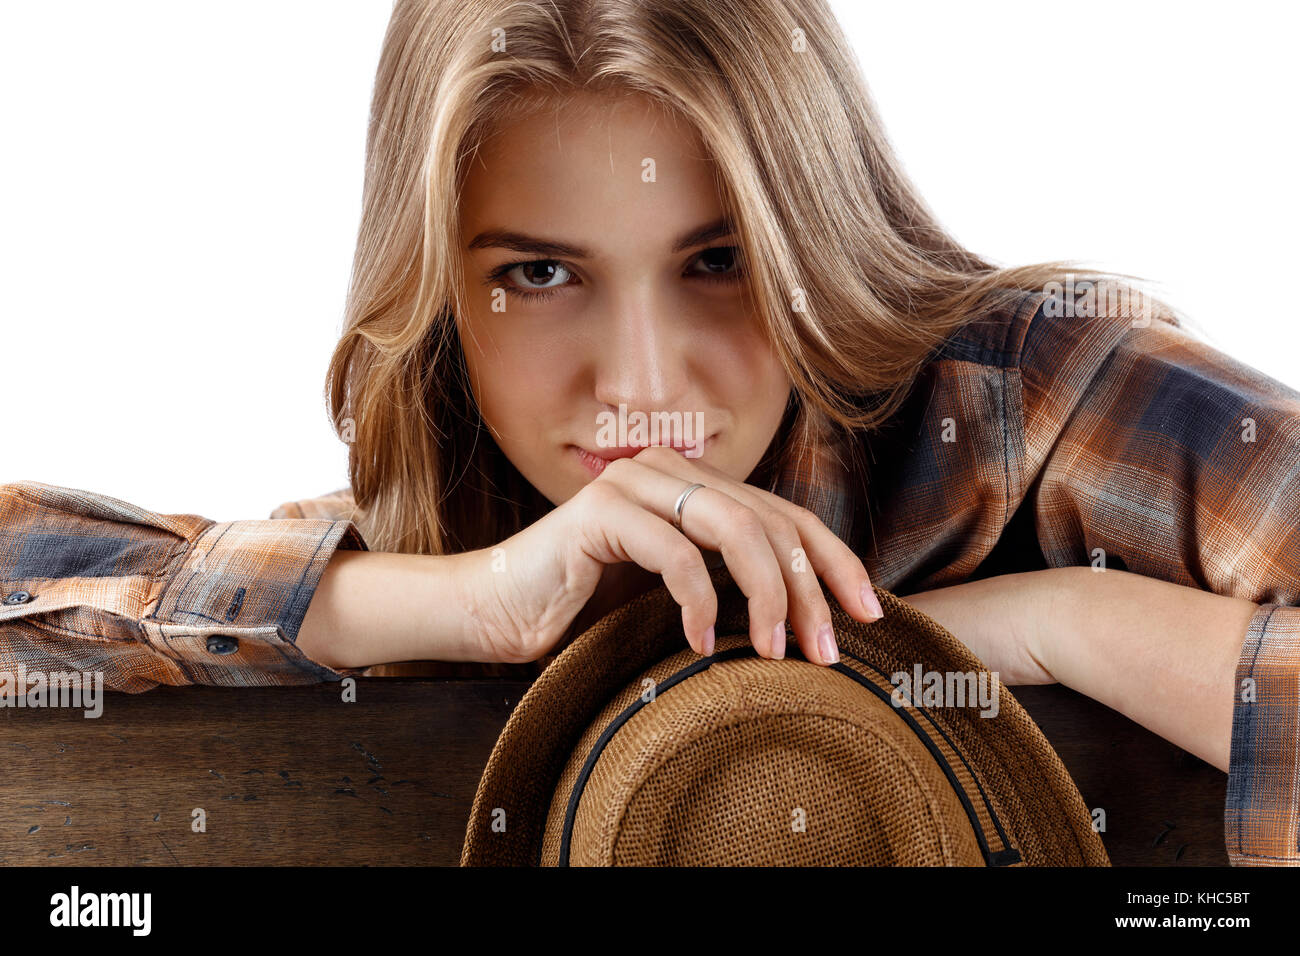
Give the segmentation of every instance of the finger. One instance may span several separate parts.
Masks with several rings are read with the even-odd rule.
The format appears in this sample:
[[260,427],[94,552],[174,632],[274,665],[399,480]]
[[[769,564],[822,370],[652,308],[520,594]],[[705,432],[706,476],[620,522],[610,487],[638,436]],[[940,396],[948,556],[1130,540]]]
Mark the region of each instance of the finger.
[[[740,590],[747,596],[750,624],[750,640],[761,655],[772,658],[779,642],[783,646],[787,615],[787,593],[781,568],[759,517],[752,509],[721,491],[705,486],[692,493],[687,510],[683,512],[684,536],[699,545],[721,553]],[[671,524],[673,507],[683,488],[681,480],[637,460],[639,456],[611,461],[594,483],[605,482],[616,485],[629,499]]]
[[799,529],[789,517],[753,498],[754,511],[759,515],[779,564],[788,594],[794,598],[789,614],[790,625],[800,649],[807,660],[825,665],[835,663],[839,658],[830,609],[811,563],[805,552]]
[[[805,659],[815,663],[830,664],[839,659],[829,606],[802,547],[799,529],[791,519],[766,503],[759,496],[748,493],[744,485],[728,481],[724,482],[705,474],[703,478],[717,488],[741,501],[757,514],[781,573],[788,600],[787,619]],[[779,658],[784,656],[786,640],[785,629],[774,633],[770,657]],[[672,467],[672,462],[664,461],[665,467]]]
[[644,461],[683,480],[698,481],[718,487],[739,500],[761,503],[788,517],[798,528],[802,548],[813,574],[824,580],[844,611],[864,623],[879,620],[883,614],[867,571],[858,555],[811,511],[766,490],[734,479],[699,460],[689,460],[668,449],[648,448],[637,455],[634,460]]
[[843,610],[851,616],[863,622],[879,621],[883,613],[868,573],[859,556],[811,511],[761,489],[753,488],[756,495],[788,518],[797,528],[808,566],[814,574],[824,580]]
[[591,504],[583,513],[582,537],[586,554],[603,564],[630,562],[661,575],[670,594],[682,609],[683,629],[689,644],[698,653],[712,655],[718,601],[703,556],[697,547],[669,523],[628,498],[619,488],[611,483],[592,482],[584,491]]

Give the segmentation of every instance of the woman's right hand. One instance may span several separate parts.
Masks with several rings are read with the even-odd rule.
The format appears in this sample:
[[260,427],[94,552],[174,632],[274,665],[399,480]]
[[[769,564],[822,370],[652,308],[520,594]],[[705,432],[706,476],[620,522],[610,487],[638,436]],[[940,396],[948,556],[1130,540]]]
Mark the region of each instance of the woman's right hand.
[[[658,575],[682,609],[683,630],[690,646],[701,654],[712,654],[718,601],[701,548],[719,553],[748,602],[751,641],[760,656],[784,657],[787,617],[805,658],[826,665],[838,660],[828,607],[816,578],[823,578],[845,612],[866,623],[882,615],[861,560],[815,514],[765,490],[734,480],[720,471],[666,447],[650,446],[632,457],[611,461],[600,475],[538,521],[493,548],[473,552],[463,600],[485,660],[518,663],[533,661],[553,650],[596,591],[608,566],[631,562]],[[683,506],[683,533],[672,524],[674,504],[682,491],[694,481],[702,484]]]

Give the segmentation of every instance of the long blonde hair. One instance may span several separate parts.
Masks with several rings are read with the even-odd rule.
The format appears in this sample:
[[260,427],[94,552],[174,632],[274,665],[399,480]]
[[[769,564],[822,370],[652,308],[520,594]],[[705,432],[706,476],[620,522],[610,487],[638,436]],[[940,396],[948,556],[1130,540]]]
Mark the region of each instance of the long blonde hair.
[[510,464],[482,425],[466,375],[456,324],[461,263],[456,211],[467,160],[496,123],[544,100],[580,92],[644,94],[694,125],[715,161],[720,198],[737,231],[754,310],[794,384],[788,414],[759,469],[771,476],[798,436],[832,441],[877,428],[897,410],[926,360],[961,325],[1019,290],[1039,290],[1071,271],[1079,278],[1112,281],[1117,276],[1065,261],[1001,268],[965,249],[944,230],[910,183],[891,149],[848,42],[824,0],[396,0],[384,41],[369,116],[362,214],[342,335],[327,371],[326,397],[336,429],[349,446],[349,473],[359,527],[372,550],[441,554],[487,547],[510,536],[552,507]]

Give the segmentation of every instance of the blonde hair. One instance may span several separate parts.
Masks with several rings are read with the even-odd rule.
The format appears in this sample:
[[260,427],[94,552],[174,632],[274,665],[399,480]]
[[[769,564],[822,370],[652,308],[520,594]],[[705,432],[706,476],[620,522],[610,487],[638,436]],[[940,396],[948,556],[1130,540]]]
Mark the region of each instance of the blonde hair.
[[736,228],[754,310],[794,384],[788,414],[759,468],[770,477],[800,436],[844,446],[862,468],[851,435],[876,429],[898,410],[921,367],[959,326],[1016,294],[1045,288],[1071,270],[1078,278],[1112,282],[1116,275],[1066,261],[1000,268],[962,247],[939,225],[895,158],[846,38],[824,0],[396,0],[384,41],[370,111],[362,214],[342,335],[330,364],[325,395],[337,430],[350,443],[349,472],[360,529],[373,550],[442,554],[491,546],[524,527],[552,506],[514,468],[480,424],[456,329],[461,262],[456,209],[468,159],[501,118],[579,92],[644,95],[694,125],[715,162],[721,201]]

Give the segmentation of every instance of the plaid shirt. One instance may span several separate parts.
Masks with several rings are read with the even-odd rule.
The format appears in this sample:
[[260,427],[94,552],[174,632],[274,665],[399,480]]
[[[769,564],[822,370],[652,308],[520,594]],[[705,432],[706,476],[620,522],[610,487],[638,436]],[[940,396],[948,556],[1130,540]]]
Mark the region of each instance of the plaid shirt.
[[[1300,864],[1300,395],[1159,319],[1139,327],[1127,318],[1066,318],[1046,294],[1026,294],[1017,306],[994,310],[963,327],[929,361],[897,416],[866,442],[867,476],[855,479],[831,448],[798,448],[776,478],[776,492],[811,509],[860,555],[875,585],[904,594],[1020,570],[1088,564],[1103,554],[1106,565],[1260,604],[1241,641],[1235,695],[1224,837],[1233,864]],[[332,670],[309,660],[295,647],[297,633],[319,578],[336,549],[365,549],[348,489],[279,506],[268,519],[216,523],[196,515],[161,515],[111,497],[29,481],[0,485],[0,669],[102,671],[107,687],[136,693],[167,684],[273,685],[306,683],[372,673],[535,674],[544,665],[431,664]],[[1249,678],[1254,696],[1238,691]]]

